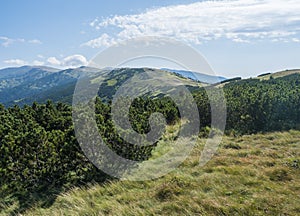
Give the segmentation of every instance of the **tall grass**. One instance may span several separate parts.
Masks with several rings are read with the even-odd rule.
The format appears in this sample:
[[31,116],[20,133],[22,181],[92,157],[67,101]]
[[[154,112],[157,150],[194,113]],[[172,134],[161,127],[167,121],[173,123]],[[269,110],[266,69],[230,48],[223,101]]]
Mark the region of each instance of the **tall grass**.
[[[123,181],[114,180],[103,185],[94,184],[79,188],[74,188],[58,196],[55,202],[50,207],[44,208],[37,204],[23,214],[26,215],[137,215],[299,215],[300,209],[300,132],[296,131],[251,135],[239,137],[224,137],[217,154],[203,167],[198,166],[200,153],[206,140],[199,139],[196,146],[190,156],[174,171],[165,176],[155,180],[139,182]],[[167,146],[169,138],[161,141],[153,154],[156,158],[171,147]],[[12,203],[0,212],[4,215],[11,213],[18,203]]]

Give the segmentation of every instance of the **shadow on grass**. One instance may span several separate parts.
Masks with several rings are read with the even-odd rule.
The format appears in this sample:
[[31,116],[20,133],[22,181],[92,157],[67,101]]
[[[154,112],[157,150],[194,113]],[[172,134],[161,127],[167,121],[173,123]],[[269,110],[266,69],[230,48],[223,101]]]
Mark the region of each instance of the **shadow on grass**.
[[16,215],[25,213],[28,210],[33,207],[44,208],[48,208],[52,206],[56,199],[60,194],[65,193],[71,189],[75,187],[80,187],[95,183],[101,184],[113,179],[105,174],[99,171],[97,175],[90,176],[84,179],[73,179],[72,181],[68,180],[59,181],[51,184],[49,182],[48,184],[41,182],[34,186],[36,187],[24,187],[20,186],[15,188],[12,187],[4,189],[0,189],[0,215]]

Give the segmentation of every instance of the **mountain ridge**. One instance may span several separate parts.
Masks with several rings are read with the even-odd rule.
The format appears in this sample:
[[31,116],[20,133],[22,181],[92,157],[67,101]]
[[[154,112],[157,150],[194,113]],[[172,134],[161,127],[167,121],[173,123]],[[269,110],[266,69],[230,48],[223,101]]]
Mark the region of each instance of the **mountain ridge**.
[[[71,68],[62,70],[53,68],[41,67],[24,66],[17,68],[8,68],[0,70],[0,102],[6,106],[21,105],[30,104],[35,101],[44,102],[48,99],[55,101],[59,101],[61,100],[65,102],[71,103],[72,95],[74,91],[77,80],[82,76],[89,76],[101,71],[100,69],[83,66],[76,68]],[[111,79],[118,83],[125,79],[129,78],[140,71],[136,68],[117,68],[111,70],[110,75],[107,79]],[[182,77],[184,83],[191,85],[199,85],[194,81]],[[107,86],[107,89],[111,89],[109,91],[115,92],[115,90],[111,90],[117,86]],[[141,71],[145,71],[148,68],[142,68]],[[168,72],[173,76],[177,76],[176,74]],[[157,69],[152,69],[154,70],[161,71]],[[64,97],[60,96],[64,94]]]
[[165,68],[161,68],[161,70],[166,70],[166,71],[178,74],[187,78],[193,79],[193,80],[202,82],[210,84],[214,84],[225,80],[228,79],[222,76],[209,75],[204,73],[190,71],[184,70],[180,70]]
[[[0,102],[6,106],[31,104],[35,101],[40,102],[44,102],[49,99],[56,102],[61,101],[71,104],[72,102],[72,97],[77,81],[79,77],[98,73],[100,69],[84,66],[76,68],[60,69],[44,66],[25,66],[0,69]],[[246,79],[230,79],[220,76],[215,76],[194,72],[164,68],[160,69],[144,68],[117,68],[113,69],[106,69],[111,72],[109,76],[103,85],[105,94],[109,93],[109,97],[105,96],[106,100],[110,99],[110,92],[115,92],[116,89],[124,80],[129,78],[139,71],[151,70],[155,70],[158,72],[164,72],[182,79],[183,83],[188,86],[193,87],[205,86],[209,85],[222,87],[225,84],[233,82],[238,82]],[[274,78],[290,75],[296,73],[300,73],[300,70],[297,69],[293,70],[287,70],[273,73],[269,73],[258,75],[256,79],[264,80]]]

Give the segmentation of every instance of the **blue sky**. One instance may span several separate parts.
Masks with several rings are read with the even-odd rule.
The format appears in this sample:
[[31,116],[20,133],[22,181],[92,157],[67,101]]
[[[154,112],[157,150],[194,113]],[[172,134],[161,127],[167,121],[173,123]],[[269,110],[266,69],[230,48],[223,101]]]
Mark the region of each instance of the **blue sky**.
[[169,0],[155,0],[149,1],[133,0],[127,1],[65,0],[25,1],[7,0],[2,2],[0,9],[1,20],[0,25],[0,68],[25,65],[44,65],[63,68],[87,64],[90,59],[103,49],[120,41],[141,36],[161,36],[168,37],[182,41],[197,49],[207,60],[218,75],[229,77],[239,76],[246,77],[255,76],[264,72],[273,72],[284,69],[300,68],[300,0],[221,0],[217,1]]

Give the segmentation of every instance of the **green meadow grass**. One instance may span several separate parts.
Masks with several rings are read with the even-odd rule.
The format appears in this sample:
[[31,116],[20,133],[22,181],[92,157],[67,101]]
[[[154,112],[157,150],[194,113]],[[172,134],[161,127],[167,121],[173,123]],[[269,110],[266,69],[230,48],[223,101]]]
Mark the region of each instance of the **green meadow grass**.
[[[199,139],[192,153],[177,169],[165,176],[158,179],[139,182],[114,180],[101,185],[96,183],[81,187],[73,188],[66,192],[58,195],[54,203],[50,207],[42,208],[39,202],[21,215],[49,215],[53,216],[58,215],[300,215],[300,131],[293,131],[232,137],[224,137],[218,151],[212,159],[203,167],[199,167],[199,157],[205,143],[205,139]],[[171,147],[168,143],[172,137],[170,133],[177,128],[169,128],[168,136],[160,142],[153,155],[157,158]],[[12,213],[19,203],[13,203],[0,211],[4,215]]]

